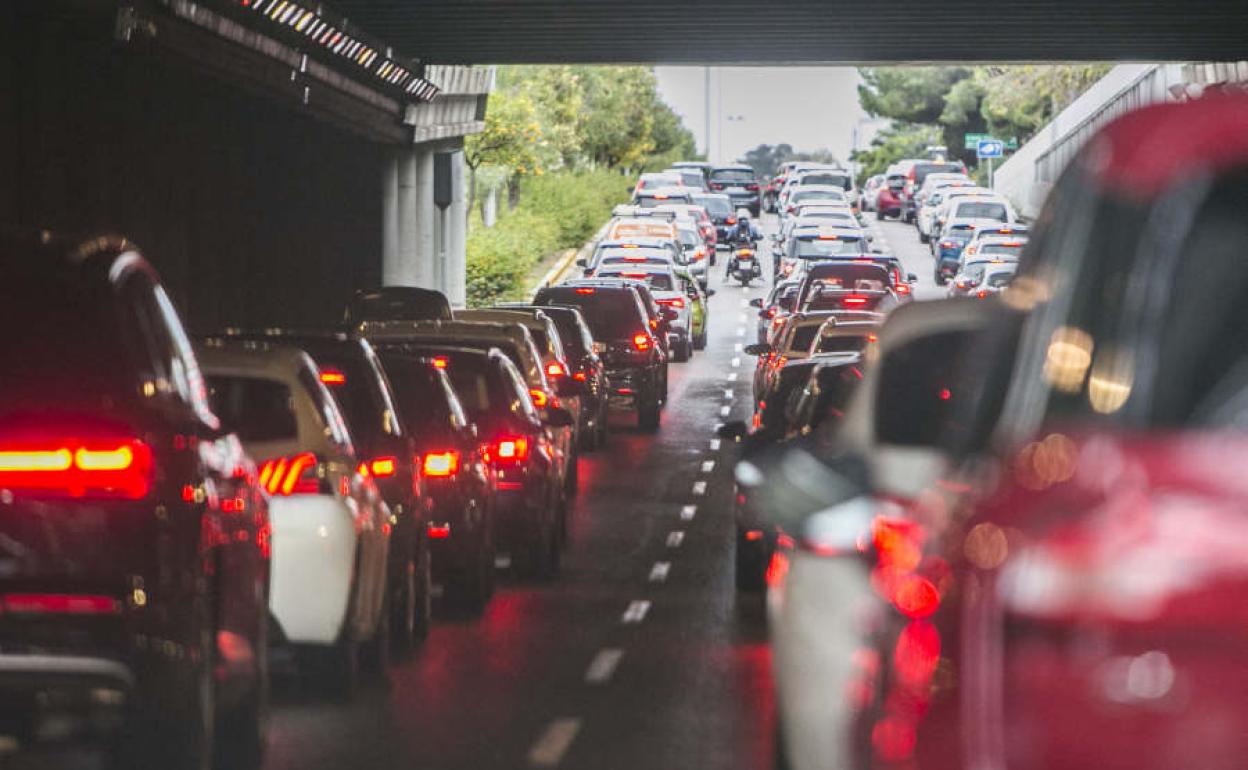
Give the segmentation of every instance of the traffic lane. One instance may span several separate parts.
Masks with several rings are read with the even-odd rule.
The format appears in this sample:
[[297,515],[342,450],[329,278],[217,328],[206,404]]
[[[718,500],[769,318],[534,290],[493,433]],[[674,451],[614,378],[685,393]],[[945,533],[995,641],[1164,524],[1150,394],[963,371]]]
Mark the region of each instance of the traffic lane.
[[[748,406],[748,360],[736,348],[744,342],[747,291],[721,285],[722,268],[713,273],[708,349],[671,369],[670,400],[658,435],[623,427],[612,434],[607,449],[581,459],[582,492],[570,517],[569,547],[561,576],[547,585],[504,581],[481,619],[454,618],[437,623],[424,647],[346,705],[324,700],[291,678],[279,678],[267,767],[274,768],[496,768],[551,766],[619,768],[638,766],[762,767],[771,755],[770,680],[761,611],[737,613],[732,585],[732,536],[730,472],[712,446],[714,426]],[[760,296],[761,282],[747,295]]]
[[870,214],[866,223],[876,234],[876,243],[884,253],[890,253],[899,258],[907,272],[915,274],[918,278],[913,294],[915,298],[921,300],[940,299],[946,297],[946,289],[935,284],[934,273],[934,262],[929,247],[919,241],[917,231],[913,225],[893,220],[875,221]]

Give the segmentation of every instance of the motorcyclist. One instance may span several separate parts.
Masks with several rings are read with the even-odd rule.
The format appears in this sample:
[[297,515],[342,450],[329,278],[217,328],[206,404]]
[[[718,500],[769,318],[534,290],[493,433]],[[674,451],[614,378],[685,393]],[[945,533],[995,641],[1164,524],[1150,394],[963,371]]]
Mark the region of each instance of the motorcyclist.
[[732,250],[730,258],[726,262],[726,269],[725,278],[731,277],[737,265],[736,248],[741,247],[747,247],[755,250],[757,242],[762,236],[761,229],[751,220],[749,210],[740,208],[737,213],[737,222],[736,229],[728,233],[727,242]]

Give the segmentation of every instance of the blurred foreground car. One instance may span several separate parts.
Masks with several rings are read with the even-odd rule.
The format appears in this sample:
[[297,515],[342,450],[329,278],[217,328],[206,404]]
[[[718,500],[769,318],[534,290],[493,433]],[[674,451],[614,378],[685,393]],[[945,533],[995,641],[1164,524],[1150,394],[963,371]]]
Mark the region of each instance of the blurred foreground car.
[[20,747],[59,740],[94,740],[113,747],[116,766],[164,768],[259,767],[267,708],[267,626],[270,538],[266,497],[237,436],[223,429],[209,404],[201,370],[176,312],[151,267],[126,239],[105,236],[84,240],[0,231],[0,254],[6,274],[5,339],[4,403],[0,407],[0,565],[0,729]]

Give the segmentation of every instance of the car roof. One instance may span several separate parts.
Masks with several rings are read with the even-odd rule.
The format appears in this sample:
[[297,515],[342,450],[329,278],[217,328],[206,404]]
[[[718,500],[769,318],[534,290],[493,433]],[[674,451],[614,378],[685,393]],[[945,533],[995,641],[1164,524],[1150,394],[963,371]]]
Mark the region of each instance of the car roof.
[[753,172],[753,167],[746,164],[722,164],[720,165],[716,165],[712,167],[712,171],[729,170],[745,170]]
[[290,382],[296,380],[299,372],[309,365],[314,372],[318,368],[307,353],[297,345],[274,340],[256,339],[237,339],[215,334],[195,339],[196,356],[205,372],[210,368],[215,373],[236,375],[259,376]]

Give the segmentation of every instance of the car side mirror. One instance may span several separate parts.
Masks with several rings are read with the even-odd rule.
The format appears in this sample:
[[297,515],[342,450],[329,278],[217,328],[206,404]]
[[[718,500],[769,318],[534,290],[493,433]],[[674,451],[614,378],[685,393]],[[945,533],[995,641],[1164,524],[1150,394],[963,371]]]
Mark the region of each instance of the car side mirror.
[[580,267],[587,267],[588,263],[587,258],[581,257],[576,259],[575,264]]
[[703,291],[707,297],[714,296],[717,292],[717,290],[708,288]]
[[759,308],[761,309],[763,305],[763,301],[762,298],[754,298],[749,301],[749,306]]
[[770,352],[770,346],[763,343],[754,343],[743,348],[743,350],[747,355],[756,356],[761,356]]
[[557,380],[556,387],[556,394],[561,397],[576,397],[582,395],[584,391],[584,384],[576,380],[569,377],[561,377]]
[[917,275],[913,273],[907,273],[907,283],[916,283],[918,280]]
[[671,308],[664,307],[661,312],[663,318],[668,321],[673,321],[678,320],[680,316],[678,312]]
[[574,425],[575,421],[570,411],[562,407],[547,407],[543,417],[543,421],[546,425],[557,428],[564,427],[570,427]]

